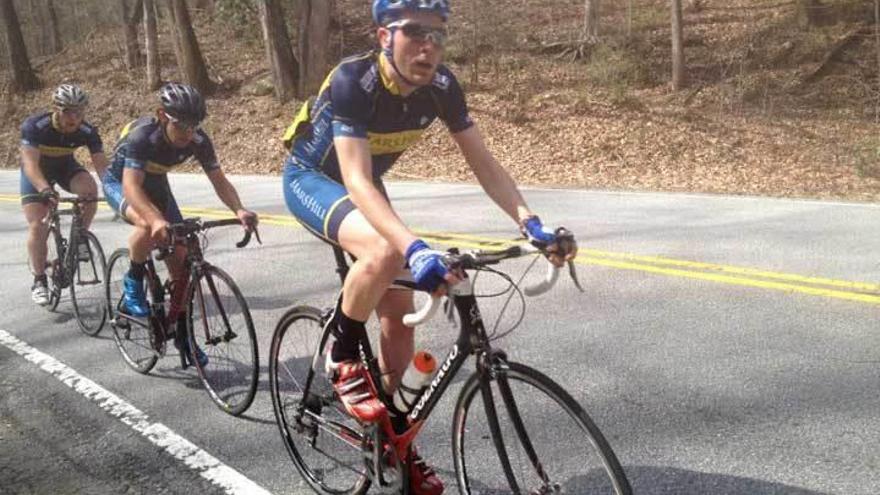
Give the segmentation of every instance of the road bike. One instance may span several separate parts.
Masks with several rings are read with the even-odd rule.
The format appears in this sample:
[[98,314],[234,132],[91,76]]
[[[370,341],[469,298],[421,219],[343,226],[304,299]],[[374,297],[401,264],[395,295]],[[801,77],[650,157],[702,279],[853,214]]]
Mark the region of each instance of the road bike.
[[[105,290],[108,312],[116,344],[126,363],[136,371],[143,374],[149,373],[166,351],[166,342],[172,339],[180,351],[181,369],[194,366],[202,383],[217,406],[231,415],[238,416],[250,406],[256,393],[259,369],[258,349],[254,327],[246,300],[230,275],[204,259],[204,250],[207,246],[206,232],[213,228],[241,224],[238,218],[204,222],[197,218],[190,218],[168,227],[170,241],[168,247],[160,250],[155,260],[161,261],[174,252],[176,246],[186,247],[184,282],[162,281],[152,257],[147,260],[145,276],[150,313],[145,319],[128,315],[123,310],[123,278],[130,268],[129,249],[118,249],[111,256],[108,264]],[[256,228],[249,228],[236,246],[243,249],[249,242],[253,233],[260,240]],[[208,359],[206,363],[200,363],[199,355]],[[166,295],[171,296],[166,310]]]
[[[511,331],[486,330],[473,285],[477,272],[500,275],[509,285],[500,293],[518,294],[524,303],[523,294],[532,296],[548,291],[558,278],[559,269],[550,264],[546,277],[538,284],[521,288],[509,275],[490,267],[502,261],[539,252],[528,243],[501,250],[460,253],[453,248],[446,257],[447,266],[464,271],[465,281],[448,288],[447,315],[459,326],[460,334],[426,387],[419,392],[406,416],[406,429],[395,428],[389,416],[374,424],[361,424],[347,414],[322,368],[332,342],[331,329],[324,327],[333,310],[304,306],[293,307],[280,319],[273,335],[270,352],[270,386],[276,420],[284,445],[302,477],[314,491],[323,494],[364,494],[372,487],[379,493],[409,493],[409,468],[413,441],[469,357],[474,357],[475,369],[460,390],[452,417],[452,453],[457,487],[462,494],[632,494],[631,486],[612,448],[585,410],[560,385],[534,368],[512,361],[492,343]],[[429,320],[441,305],[441,299],[431,299],[421,310],[404,318],[404,323],[413,327]],[[376,385],[382,383],[378,364],[367,341],[358,350]],[[339,274],[344,279],[344,255],[335,247]],[[378,385],[379,399],[391,410],[392,399]],[[577,285],[573,264],[569,264],[570,272]]]
[[[100,243],[95,235],[83,226],[82,215],[82,205],[104,200],[95,198],[62,197],[52,204],[43,222],[49,225],[46,271],[49,293],[48,309],[53,312],[59,304],[63,290],[69,288],[71,300],[78,326],[86,335],[95,336],[103,329],[106,318],[106,314],[103,293],[103,280],[106,266],[104,253]],[[61,216],[72,216],[68,238],[64,237],[61,226]],[[71,208],[59,209],[60,203],[71,204]]]

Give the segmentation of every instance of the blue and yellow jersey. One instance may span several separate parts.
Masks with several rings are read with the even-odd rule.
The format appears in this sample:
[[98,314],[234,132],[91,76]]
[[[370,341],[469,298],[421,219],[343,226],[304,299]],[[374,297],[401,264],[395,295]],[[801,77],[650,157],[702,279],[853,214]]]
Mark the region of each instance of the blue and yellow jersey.
[[110,169],[110,173],[121,183],[124,168],[131,168],[144,171],[146,175],[146,184],[160,178],[164,179],[165,175],[174,168],[194,158],[206,172],[219,168],[213,145],[206,133],[201,128],[196,131],[190,144],[183,148],[176,148],[169,142],[159,121],[153,117],[142,117],[124,126],[116,145]]
[[284,143],[290,150],[289,163],[306,168],[320,168],[324,173],[340,182],[339,165],[333,143],[334,136],[368,138],[372,160],[374,177],[379,177],[389,169],[405,150],[418,141],[427,128],[439,117],[453,134],[473,126],[461,87],[450,70],[444,66],[439,67],[431,84],[403,97],[395,83],[383,75],[379,65],[387,63],[378,50],[346,59],[333,69],[323,84],[315,100],[305,104],[285,133]]
[[91,154],[103,152],[103,145],[97,129],[84,121],[75,132],[66,134],[61,132],[52,112],[46,112],[28,117],[21,126],[21,145],[37,149],[40,153],[40,166],[49,166],[58,163],[68,163],[77,147],[87,146]]

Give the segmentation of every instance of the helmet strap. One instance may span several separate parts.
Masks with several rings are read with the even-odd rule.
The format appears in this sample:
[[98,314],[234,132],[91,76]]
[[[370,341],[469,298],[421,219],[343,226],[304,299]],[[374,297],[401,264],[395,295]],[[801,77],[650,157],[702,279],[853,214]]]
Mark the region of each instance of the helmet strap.
[[391,33],[391,37],[389,46],[383,48],[383,52],[390,63],[392,68],[401,80],[410,86],[417,88],[421,86],[405,77],[398,68],[394,58],[393,45],[394,47],[394,37],[398,29],[397,27],[390,27],[388,28]]

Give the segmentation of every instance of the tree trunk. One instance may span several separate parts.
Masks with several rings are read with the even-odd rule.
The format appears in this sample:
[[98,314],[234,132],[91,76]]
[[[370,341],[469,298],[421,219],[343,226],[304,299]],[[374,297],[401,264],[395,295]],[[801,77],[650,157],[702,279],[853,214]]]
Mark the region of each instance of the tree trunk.
[[54,0],[47,0],[46,7],[49,19],[50,29],[52,36],[51,47],[54,53],[58,53],[62,51],[63,47],[57,13],[54,3]]
[[194,32],[185,0],[170,0],[178,36],[180,49],[180,56],[178,64],[187,83],[199,90],[204,96],[214,91],[214,85],[208,75],[207,68]]
[[161,76],[160,61],[158,51],[158,39],[154,0],[143,0],[143,9],[145,40],[146,60],[146,85],[148,90],[153,90],[158,89],[161,84]]
[[300,13],[300,31],[298,40],[300,59],[300,95],[310,95],[317,91],[326,75],[330,20],[333,9],[332,0],[301,0]]
[[686,83],[685,67],[683,45],[683,32],[682,7],[681,0],[671,0],[672,20],[672,86],[674,91],[678,91],[684,87]]
[[4,25],[11,72],[12,72],[11,91],[16,92],[22,92],[37,89],[40,85],[30,63],[21,30],[19,21],[12,0],[0,0],[0,16]]
[[281,102],[285,102],[295,95],[299,81],[299,65],[292,52],[290,39],[286,29],[284,12],[278,0],[260,0],[258,3],[265,47],[268,61],[272,71],[275,97]]
[[136,0],[133,10],[130,11],[126,0],[121,0],[122,19],[124,28],[125,42],[125,62],[127,70],[131,70],[141,65],[143,60],[139,47],[137,27],[143,12],[143,0]]
[[600,16],[599,12],[600,6],[600,0],[585,0],[584,34],[585,39],[595,40],[598,39],[599,33],[599,22]]
[[797,5],[798,11],[798,20],[803,27],[811,27],[819,25],[823,16],[826,6],[822,4],[820,0],[799,0]]
[[196,0],[193,8],[205,11],[209,16],[213,16],[214,10],[214,0]]

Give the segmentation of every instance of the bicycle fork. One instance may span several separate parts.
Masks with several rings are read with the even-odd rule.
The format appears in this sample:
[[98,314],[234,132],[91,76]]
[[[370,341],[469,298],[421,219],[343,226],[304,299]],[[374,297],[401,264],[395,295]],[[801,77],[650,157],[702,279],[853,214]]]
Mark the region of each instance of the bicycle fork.
[[506,359],[506,354],[499,350],[493,350],[488,354],[484,354],[478,361],[478,371],[480,375],[480,390],[491,435],[506,478],[513,493],[522,493],[507,454],[508,450],[501,430],[495,398],[492,389],[492,382],[496,384],[508,417],[516,433],[516,438],[526,455],[535,473],[542,482],[542,486],[533,494],[538,495],[561,493],[561,487],[559,483],[552,482],[547,474],[522,421],[518,406],[505,373],[509,369]]

